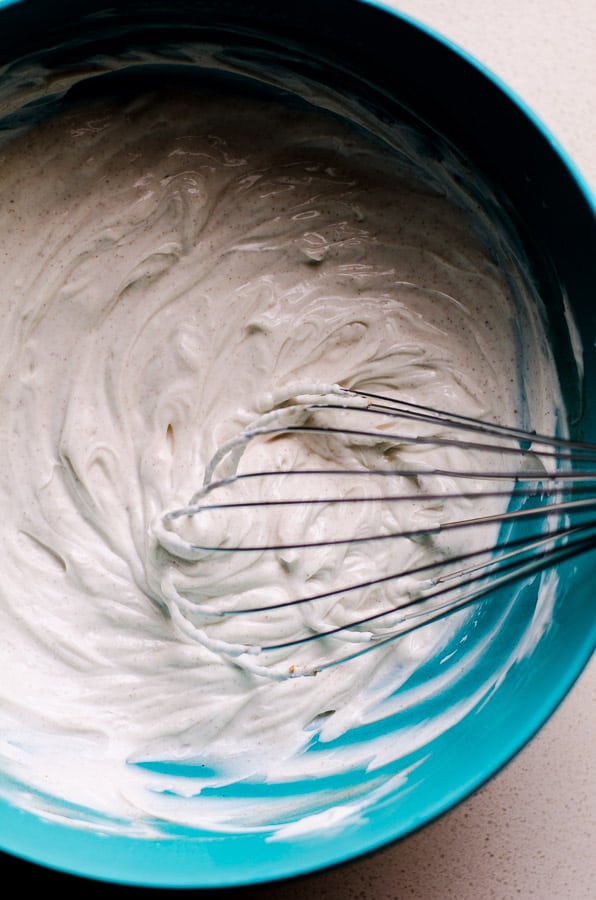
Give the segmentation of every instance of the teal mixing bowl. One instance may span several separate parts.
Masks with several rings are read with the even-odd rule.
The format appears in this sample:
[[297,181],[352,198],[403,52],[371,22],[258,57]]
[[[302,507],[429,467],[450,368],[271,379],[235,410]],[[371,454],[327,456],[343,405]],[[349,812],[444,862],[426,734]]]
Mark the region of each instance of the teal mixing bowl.
[[[596,210],[587,190],[553,140],[527,110],[489,74],[438,37],[377,5],[353,0],[304,0],[293,2],[230,0],[61,0],[0,0],[0,97],[23,58],[68,75],[80,73],[76,90],[84,92],[101,75],[99,59],[122,57],[131,77],[144,80],[144,54],[161,47],[208,41],[226,48],[227,58],[254,68],[264,65],[293,78],[307,78],[358,101],[386,121],[397,119],[415,127],[430,140],[451,146],[488,183],[514,228],[545,306],[572,434],[596,442]],[[310,872],[365,854],[403,836],[444,812],[488,779],[525,744],[556,708],[591,656],[596,639],[593,592],[596,581],[596,552],[560,563],[553,605],[535,640],[519,651],[520,636],[536,608],[536,583],[525,585],[522,603],[502,598],[509,610],[489,648],[457,678],[458,656],[453,643],[452,677],[445,689],[428,695],[424,703],[387,717],[375,727],[397,739],[449,706],[467,705],[457,722],[378,769],[362,814],[348,815],[352,794],[366,795],[369,774],[364,769],[326,778],[277,784],[247,783],[228,790],[228,803],[237,795],[262,805],[272,793],[306,799],[313,817],[332,807],[337,813],[324,828],[289,828],[275,840],[269,827],[215,833],[185,826],[165,826],[158,834],[105,824],[94,812],[57,804],[48,796],[34,813],[17,801],[0,763],[0,849],[55,869],[102,880],[158,887],[218,887],[257,883]],[[66,90],[59,78],[50,92],[11,112],[12,121],[48,113]],[[466,654],[480,646],[483,625],[492,626],[498,605],[493,601],[479,616],[480,625],[469,638]],[[438,681],[440,661],[430,659],[413,677],[419,684]],[[159,79],[179,77],[182,60],[159,64]],[[367,741],[372,734],[349,732],[336,742]],[[568,326],[570,308],[575,319],[582,351]],[[490,688],[478,693],[478,685],[490,683]]]

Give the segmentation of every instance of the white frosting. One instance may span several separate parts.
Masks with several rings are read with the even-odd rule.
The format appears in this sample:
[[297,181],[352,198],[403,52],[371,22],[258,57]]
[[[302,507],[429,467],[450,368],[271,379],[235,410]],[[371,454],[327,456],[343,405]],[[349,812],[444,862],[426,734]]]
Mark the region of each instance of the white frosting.
[[[427,722],[390,742],[386,736],[326,753],[325,745],[352,727],[373,723],[397,708],[393,692],[432,654],[441,653],[457,625],[450,619],[311,677],[285,678],[361,647],[349,633],[272,653],[253,653],[261,646],[301,637],[306,629],[344,623],[355,601],[351,594],[268,614],[218,617],[210,611],[276,603],[408,566],[470,544],[470,535],[250,554],[188,550],[189,544],[280,543],[369,530],[428,527],[502,506],[466,500],[418,503],[414,508],[311,506],[162,518],[192,501],[216,450],[287,398],[339,383],[514,424],[530,405],[533,427],[550,431],[558,389],[537,313],[523,291],[511,294],[507,258],[492,259],[467,218],[446,196],[397,173],[393,153],[330,115],[251,99],[204,95],[155,97],[75,109],[4,142],[1,153],[2,415],[0,625],[0,755],[3,770],[23,785],[94,811],[139,822],[154,817],[220,830],[297,822],[321,823],[319,809],[302,808],[274,792],[266,807],[210,795],[209,788],[250,776],[276,783],[367,766],[372,774],[331,817],[340,822],[385,789],[373,771],[446,727],[445,721]],[[250,441],[240,461],[240,471],[311,466],[377,466],[381,451],[378,442],[288,434],[274,441]],[[341,477],[267,480],[268,497],[334,496],[348,489]],[[394,465],[446,465],[444,450],[422,446],[392,451]],[[397,477],[389,483],[364,478],[349,491],[425,491],[427,484]],[[395,602],[395,584],[358,594],[359,615]],[[447,463],[467,469],[485,466],[483,454],[453,450]],[[255,483],[226,487],[217,497],[237,501],[254,495]],[[418,595],[420,577],[400,584],[400,596]],[[455,722],[483,693],[479,693],[448,713]],[[431,489],[450,491],[459,483],[445,477]],[[178,777],[159,763],[185,763]],[[302,752],[317,734],[317,754]],[[364,629],[384,632],[386,620]]]

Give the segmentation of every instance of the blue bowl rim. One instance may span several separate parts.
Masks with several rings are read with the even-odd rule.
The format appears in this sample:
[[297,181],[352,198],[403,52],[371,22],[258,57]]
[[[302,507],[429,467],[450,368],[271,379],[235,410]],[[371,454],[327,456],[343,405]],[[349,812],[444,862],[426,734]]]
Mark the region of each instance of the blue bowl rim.
[[[192,852],[183,867],[178,839],[159,841],[159,848],[146,840],[145,853],[128,858],[117,853],[111,860],[112,838],[82,831],[75,835],[74,846],[72,828],[65,824],[45,821],[0,801],[0,814],[8,825],[0,839],[4,850],[16,856],[72,875],[130,885],[168,888],[177,887],[200,888],[240,886],[281,880],[329,868],[374,852],[428,824],[460,802],[491,778],[527,744],[568,694],[596,649],[596,627],[587,632],[582,648],[567,667],[556,691],[551,691],[541,704],[537,704],[520,728],[496,749],[491,764],[456,786],[418,816],[392,833],[375,833],[357,841],[356,847],[342,840],[334,842],[335,852],[326,849],[321,859],[308,858],[299,850],[279,856],[276,870],[245,872],[241,878],[233,865],[223,871],[219,867],[210,873],[198,872]],[[353,0],[358,4],[376,9],[410,25],[454,53],[487,79],[518,108],[550,145],[575,182],[596,220],[596,197],[572,160],[558,141],[529,106],[493,72],[464,49],[426,24],[378,0]],[[5,9],[28,0],[0,0],[0,14]],[[61,841],[67,835],[70,843],[67,857],[61,849]],[[139,877],[139,865],[145,862],[147,877]],[[98,840],[109,852],[97,856]],[[140,843],[126,838],[126,851]],[[78,864],[66,858],[78,853]]]

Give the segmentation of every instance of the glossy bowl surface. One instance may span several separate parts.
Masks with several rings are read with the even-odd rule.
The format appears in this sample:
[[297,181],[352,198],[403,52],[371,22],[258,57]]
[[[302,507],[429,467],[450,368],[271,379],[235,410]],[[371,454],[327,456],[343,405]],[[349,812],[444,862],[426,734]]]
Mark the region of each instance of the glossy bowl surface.
[[[596,441],[596,360],[595,356],[596,212],[592,198],[559,148],[526,108],[487,72],[437,36],[378,5],[352,0],[303,0],[299,3],[184,0],[114,0],[107,12],[101,0],[16,0],[0,3],[0,61],[5,79],[14,61],[29,54],[52,65],[77,65],[85,58],[180,41],[231,40],[237,50],[268,60],[360,98],[387,116],[398,116],[447,141],[487,179],[516,227],[547,311],[570,420],[575,434]],[[9,853],[79,875],[139,885],[205,887],[256,883],[309,872],[367,853],[422,826],[473,791],[510,759],[548,718],[574,682],[593,651],[596,641],[593,595],[596,578],[595,553],[562,564],[551,619],[533,646],[508,666],[505,675],[458,723],[400,762],[401,775],[392,790],[371,803],[363,816],[339,826],[273,841],[266,832],[214,835],[178,828],[156,839],[103,832],[99,826],[84,827],[66,816],[39,817],[0,799],[0,847]],[[478,679],[515,643],[520,621],[512,614],[488,657],[482,656],[474,672]],[[584,376],[580,381],[567,325],[566,298],[583,342]],[[447,702],[457,703],[473,694],[475,684],[463,679]],[[433,677],[432,660],[421,677]]]

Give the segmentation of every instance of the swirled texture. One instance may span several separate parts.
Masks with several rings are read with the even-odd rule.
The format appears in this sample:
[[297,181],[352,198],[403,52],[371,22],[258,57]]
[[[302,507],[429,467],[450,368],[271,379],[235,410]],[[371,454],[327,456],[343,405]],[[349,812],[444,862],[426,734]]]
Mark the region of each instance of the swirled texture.
[[[432,542],[410,541],[373,553],[365,546],[248,555],[201,552],[189,559],[179,550],[207,528],[199,515],[163,523],[163,513],[185,506],[202,483],[205,467],[219,447],[269,410],[274,393],[292,398],[301,385],[337,385],[378,391],[491,419],[516,422],[523,404],[521,377],[533,409],[532,425],[547,431],[556,384],[537,313],[514,294],[466,215],[443,194],[399,173],[392,152],[334,116],[272,101],[196,94],[147,97],[75,108],[3,142],[0,196],[4,233],[0,261],[3,348],[0,431],[3,448],[0,599],[0,747],[4,771],[41,792],[115,817],[172,819],[216,830],[290,820],[298,815],[284,798],[261,812],[213,799],[208,788],[245,778],[277,780],[343,770],[346,753],[300,755],[316,733],[320,746],[353,727],[383,718],[383,703],[430,654],[440,653],[453,626],[444,622],[312,678],[278,679],[273,675],[303,661],[294,647],[258,660],[270,679],[213,642],[257,646],[292,639],[322,621],[341,624],[352,603],[350,598],[264,616],[216,618],[203,607],[269,604],[382,570],[410,565],[446,548]],[[262,510],[208,523],[209,540],[277,543],[283,536],[333,534],[340,526],[361,533],[372,513],[366,504],[348,515],[310,506],[279,516]],[[378,444],[287,435],[249,446],[241,462],[246,469],[376,464]],[[417,504],[406,515],[423,525],[479,513],[478,502]],[[401,741],[352,747],[350,759],[359,764],[408,749]],[[437,449],[393,450],[394,462],[436,461]],[[356,610],[370,611],[392,596],[388,587],[363,594]],[[290,488],[290,494],[344,490],[332,479]],[[303,650],[305,665],[314,665],[330,648],[315,642]],[[461,453],[451,461],[466,468],[480,466],[482,457]],[[189,766],[179,775],[159,769],[164,760]],[[396,526],[389,508],[377,514],[382,529]],[[414,596],[421,586],[414,581],[401,589]]]

